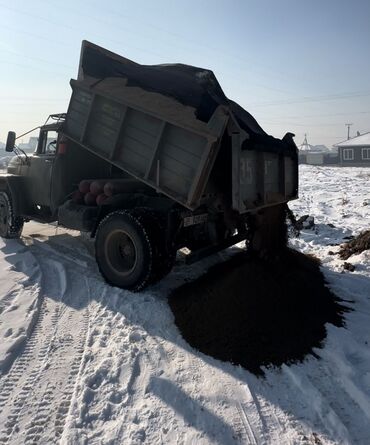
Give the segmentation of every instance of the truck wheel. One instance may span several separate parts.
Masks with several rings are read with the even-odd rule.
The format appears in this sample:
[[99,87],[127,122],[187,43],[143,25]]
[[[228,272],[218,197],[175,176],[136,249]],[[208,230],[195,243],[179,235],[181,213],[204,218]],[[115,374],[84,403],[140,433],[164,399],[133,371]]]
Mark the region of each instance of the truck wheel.
[[148,235],[151,240],[153,259],[153,266],[149,284],[154,284],[158,282],[168,274],[172,269],[174,265],[176,257],[176,250],[167,251],[165,238],[166,228],[163,224],[157,212],[151,208],[141,207],[130,211],[138,218],[144,218],[148,228]]
[[152,245],[153,241],[150,237],[150,222],[144,215],[140,215],[137,211],[118,211],[111,213],[102,220],[97,230],[95,242],[96,259],[101,273],[107,282],[112,285],[134,291],[138,291],[144,288],[151,280],[154,260],[153,249]]
[[16,218],[13,213],[13,208],[10,196],[7,192],[0,192],[0,236],[9,239],[20,238],[23,228],[24,222],[23,218],[18,216]]

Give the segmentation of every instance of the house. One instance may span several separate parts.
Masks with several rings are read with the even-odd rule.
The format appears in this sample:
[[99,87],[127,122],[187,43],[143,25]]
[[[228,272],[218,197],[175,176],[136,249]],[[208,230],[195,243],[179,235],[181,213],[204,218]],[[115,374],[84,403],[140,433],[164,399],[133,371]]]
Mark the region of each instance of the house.
[[338,148],[340,165],[353,166],[370,166],[370,132],[368,132],[350,139],[339,143],[335,145]]
[[307,142],[307,135],[305,135],[304,141],[298,148],[298,156],[300,164],[320,165],[337,164],[338,162],[338,158],[337,151],[333,152],[324,145],[312,145]]

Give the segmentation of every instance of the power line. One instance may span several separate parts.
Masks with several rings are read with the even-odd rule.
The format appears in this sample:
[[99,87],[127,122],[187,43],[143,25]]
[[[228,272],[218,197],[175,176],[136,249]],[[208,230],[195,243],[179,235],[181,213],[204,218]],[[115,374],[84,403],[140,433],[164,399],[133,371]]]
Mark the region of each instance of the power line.
[[[31,17],[35,18],[39,20],[51,23],[52,25],[61,27],[69,30],[81,32],[80,28],[70,26],[65,23],[61,23],[44,17],[15,8],[0,3],[0,7],[18,13]],[[125,42],[125,46],[131,46],[131,47],[140,51],[149,53],[150,54],[162,57],[162,55],[139,47],[132,46],[129,42]],[[117,44],[122,45],[123,42],[119,42],[119,41],[107,38],[103,34],[94,33],[98,38],[102,38],[107,41]]]
[[274,122],[266,120],[262,119],[260,119],[261,122],[266,123],[270,125],[277,125],[279,126],[284,125],[293,127],[297,126],[310,127],[325,127],[323,128],[330,127],[336,127],[342,125],[342,123],[322,124],[299,123],[291,122],[292,121],[282,122]]
[[65,41],[59,41],[54,39],[47,38],[44,36],[39,35],[34,33],[32,33],[23,29],[19,29],[19,28],[14,29],[14,27],[8,26],[4,24],[1,24],[1,28],[4,29],[4,28],[10,30],[14,35],[15,31],[18,34],[23,34],[28,35],[34,38],[36,38],[43,41],[47,41],[48,43],[52,43],[67,47],[73,47],[76,45],[69,43]]
[[[52,20],[48,18],[2,4],[0,6],[9,10],[44,21],[48,22],[56,26],[63,27],[71,30],[80,32],[81,29]],[[122,44],[136,50],[164,58],[164,55],[160,53],[154,52],[145,48],[134,46],[128,42],[123,42],[107,38],[105,35],[94,33],[97,37],[121,46]],[[211,47],[207,45],[202,44],[200,45],[217,52],[218,57],[220,56],[234,60],[243,61],[242,57],[237,57],[227,53],[220,53],[219,49]],[[287,93],[287,91],[260,84],[253,83],[251,86],[255,86],[272,91],[277,91],[283,93]],[[113,23],[91,15],[87,15],[85,11],[83,16],[91,19],[111,26]],[[76,8],[67,8],[72,11],[77,11]],[[142,36],[140,37],[150,39],[152,44],[152,40],[150,37]],[[276,78],[276,67],[274,73],[274,78]],[[43,40],[49,41],[49,37]],[[194,42],[199,46],[200,42]],[[178,48],[178,45],[172,45],[177,48]],[[37,38],[42,38],[41,36],[37,36]],[[130,34],[133,30],[129,30]],[[168,40],[165,44],[169,44]],[[236,76],[232,76],[228,76],[236,78]],[[255,61],[252,62],[255,66]],[[183,39],[189,40],[184,37]],[[157,27],[155,28],[162,29]],[[246,61],[244,62],[251,63]]]
[[291,99],[275,101],[260,103],[250,104],[250,106],[258,107],[261,106],[288,105],[293,104],[298,104],[310,102],[321,102],[325,101],[346,99],[356,97],[361,97],[370,96],[370,91],[358,91],[356,92],[352,92],[337,94],[318,96],[304,97],[300,99]]
[[[330,100],[335,100],[353,97],[361,97],[370,95],[367,91],[365,94],[352,93],[348,94],[311,97],[299,99],[290,99],[274,101],[262,103],[249,104],[249,106],[260,107],[287,104],[285,105],[293,104],[297,104],[311,102],[318,102]],[[57,26],[76,31],[80,31],[80,29],[75,27],[34,14],[8,6],[9,5],[0,4],[3,8],[48,22]],[[199,42],[195,42],[199,45],[200,44],[208,49],[217,50],[218,56],[227,57],[240,60],[244,60],[242,58],[233,56],[228,53],[224,54],[220,54],[219,50],[208,45],[205,45]],[[130,47],[143,52],[162,57],[164,55],[139,47],[129,45]],[[84,13],[84,17],[111,25],[113,22],[108,22],[94,16]],[[256,83],[250,85],[252,85],[269,90],[281,92],[285,92],[285,91],[267,86],[262,84],[254,84]],[[122,45],[122,42],[116,40],[108,39],[105,36],[94,33],[100,38],[104,38],[106,41],[110,41],[116,44]],[[29,56],[24,56],[28,58],[48,63],[50,62],[43,59]],[[36,38],[40,38],[48,41],[53,39],[48,39],[28,33]],[[154,28],[159,29],[167,33],[171,33],[159,27],[151,25]],[[70,66],[59,64],[72,70],[73,68]],[[128,17],[117,12],[117,16]],[[76,12],[76,8],[67,8]],[[237,76],[231,76],[227,76],[237,78]],[[58,44],[62,44],[61,42],[57,42]],[[172,33],[176,35],[181,36],[175,33]]]
[[0,59],[0,64],[6,65],[10,65],[17,66],[23,68],[39,71],[46,73],[51,74],[55,77],[65,78],[65,76],[61,75],[60,72],[55,71],[45,70],[46,69],[40,67],[32,66],[27,65],[16,62],[10,61],[1,61]]
[[[27,59],[34,60],[38,62],[41,62],[46,63],[49,65],[51,64],[50,60],[43,59],[38,57],[31,56],[27,54],[23,54],[6,48],[2,48],[2,51],[5,51],[11,54],[27,58]],[[76,68],[69,65],[61,64],[53,60],[52,63],[54,65],[62,66],[62,67],[70,69],[74,69]]]
[[21,101],[25,103],[26,103],[27,100],[32,102],[37,101],[47,102],[54,101],[65,100],[65,98],[61,98],[39,97],[40,96],[35,97],[15,96],[14,97],[10,96],[2,96],[1,99],[1,103],[6,102],[13,103],[11,102],[17,101]]
[[[141,17],[140,23],[144,24],[158,31],[158,30],[167,34],[175,37],[183,42],[184,40],[196,45],[196,48],[200,46],[217,54],[217,57],[228,58],[234,60],[241,61],[248,64],[250,70],[252,64],[252,71],[256,64],[255,59],[251,58],[247,59],[231,54],[229,48],[225,53],[220,52],[220,48],[207,45],[201,41],[190,39],[186,36],[172,32],[149,22],[143,22]],[[133,17],[111,9],[107,9],[105,4],[104,9],[104,13],[111,13],[116,18],[121,17],[132,22]],[[113,22],[112,21],[102,20],[100,16],[96,17],[90,14],[87,15],[85,10],[84,12],[84,16],[100,23],[105,23],[109,26],[111,26]],[[262,72],[265,72],[269,74],[274,70],[274,76],[269,75],[268,77],[272,77],[276,78],[277,71],[275,66],[273,67],[269,66],[265,66]],[[287,91],[270,87],[263,85],[258,85],[261,87],[270,90],[284,92],[282,93],[287,93]],[[166,43],[178,48],[178,45],[172,43],[172,40],[166,40]],[[149,39],[152,45],[152,38],[149,36],[141,35],[141,38]],[[286,80],[286,76],[283,72],[279,74]],[[77,11],[76,8],[66,7],[72,11]],[[41,0],[49,4],[50,0]],[[126,27],[123,27],[132,33],[132,28],[131,30]],[[95,3],[96,6],[101,6],[101,4]],[[59,4],[59,0],[53,2]],[[192,45],[190,49],[194,49],[194,45]],[[245,67],[242,67],[243,71],[245,71]],[[121,23],[119,28],[122,28]],[[66,9],[65,5],[63,9]],[[134,31],[136,31],[135,27]]]
[[343,137],[335,136],[322,136],[318,137],[317,135],[317,138],[329,140],[343,140]]
[[[357,112],[353,112],[333,113],[318,114],[308,115],[300,115],[299,118],[321,117],[343,116],[355,115],[362,114],[370,114],[370,111],[358,111]],[[297,115],[292,115],[294,116],[284,116],[285,119],[292,119],[297,118]]]

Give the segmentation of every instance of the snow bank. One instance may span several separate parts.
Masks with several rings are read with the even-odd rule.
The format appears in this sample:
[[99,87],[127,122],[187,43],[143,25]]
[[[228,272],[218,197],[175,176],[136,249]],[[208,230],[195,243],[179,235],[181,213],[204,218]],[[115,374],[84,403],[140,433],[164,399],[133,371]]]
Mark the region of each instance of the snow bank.
[[39,289],[40,271],[37,263],[35,259],[24,244],[17,240],[4,240],[0,239],[0,263],[2,266],[2,272],[0,275],[0,372],[6,371],[20,351],[33,327],[36,321],[41,302],[41,298],[39,298]]

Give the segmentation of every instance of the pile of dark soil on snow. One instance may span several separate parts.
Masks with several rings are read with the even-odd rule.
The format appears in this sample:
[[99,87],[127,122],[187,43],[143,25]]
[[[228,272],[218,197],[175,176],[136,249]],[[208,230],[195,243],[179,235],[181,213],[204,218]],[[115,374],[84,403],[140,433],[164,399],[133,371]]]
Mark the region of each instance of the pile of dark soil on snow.
[[326,336],[325,323],[331,323],[337,326],[343,326],[343,315],[344,309],[326,286],[317,259],[287,249],[277,262],[272,263],[251,257],[244,253],[239,254],[226,262],[216,265],[196,281],[185,284],[173,291],[169,299],[170,306],[175,316],[175,321],[183,336],[193,347],[206,354],[218,359],[240,365],[257,374],[262,373],[261,366],[276,365],[300,361],[316,347],[320,347]]
[[366,250],[370,250],[370,230],[362,233],[347,243],[342,246],[339,252],[340,258],[346,260],[351,256],[355,254],[359,254]]

